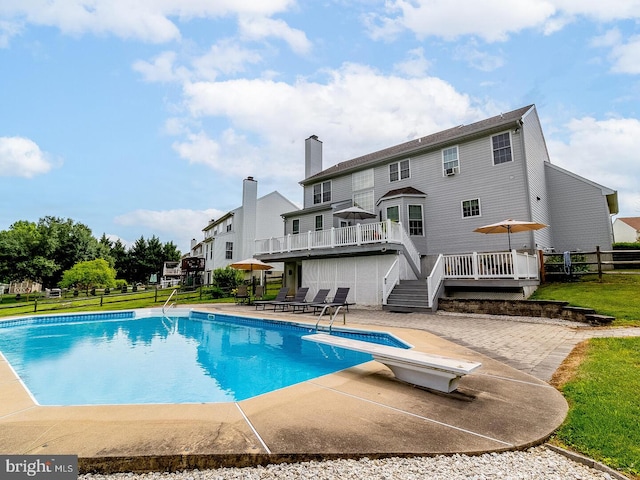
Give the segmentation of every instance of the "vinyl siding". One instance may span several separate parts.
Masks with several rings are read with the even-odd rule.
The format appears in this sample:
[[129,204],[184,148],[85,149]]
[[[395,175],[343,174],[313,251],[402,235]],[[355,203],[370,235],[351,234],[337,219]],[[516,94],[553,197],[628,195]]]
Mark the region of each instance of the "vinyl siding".
[[550,201],[553,206],[550,217],[553,230],[553,247],[557,252],[578,250],[593,251],[598,245],[603,250],[610,250],[612,243],[612,232],[607,201],[601,187],[578,176],[547,163],[546,170],[547,187],[550,197]]

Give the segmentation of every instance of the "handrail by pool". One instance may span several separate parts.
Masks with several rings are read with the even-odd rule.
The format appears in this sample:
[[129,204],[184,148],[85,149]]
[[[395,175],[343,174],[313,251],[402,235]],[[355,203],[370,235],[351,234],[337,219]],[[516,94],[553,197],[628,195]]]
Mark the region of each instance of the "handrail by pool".
[[171,303],[169,306],[170,307],[167,307],[167,305],[173,296],[173,295],[177,293],[177,289],[174,289],[170,295],[165,302],[162,308],[162,312],[164,315],[165,311],[165,308],[168,308],[174,307],[175,309],[176,302]]

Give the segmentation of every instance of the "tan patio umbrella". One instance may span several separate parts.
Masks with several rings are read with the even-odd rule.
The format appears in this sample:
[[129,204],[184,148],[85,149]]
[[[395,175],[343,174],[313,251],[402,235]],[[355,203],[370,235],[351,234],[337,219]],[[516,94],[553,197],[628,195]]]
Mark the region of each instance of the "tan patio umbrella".
[[547,227],[548,225],[536,222],[521,221],[509,219],[500,222],[476,228],[473,232],[488,234],[493,234],[508,233],[509,251],[511,251],[510,234],[527,231],[538,230]]
[[253,277],[252,273],[254,270],[258,271],[262,271],[269,270],[274,268],[273,266],[265,263],[258,259],[254,258],[250,258],[243,260],[229,264],[232,268],[240,270],[250,271],[251,278]]

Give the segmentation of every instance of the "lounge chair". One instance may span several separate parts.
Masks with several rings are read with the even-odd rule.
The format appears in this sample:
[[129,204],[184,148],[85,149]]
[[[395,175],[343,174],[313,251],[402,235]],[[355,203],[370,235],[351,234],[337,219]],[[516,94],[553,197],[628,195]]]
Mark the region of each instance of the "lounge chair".
[[350,288],[348,287],[341,287],[336,290],[336,294],[331,302],[316,304],[313,305],[314,310],[314,314],[319,311],[322,313],[326,306],[330,308],[332,307],[345,306],[348,312],[349,305],[353,305],[353,303],[348,303],[347,298]]
[[282,287],[276,296],[274,300],[257,301],[253,303],[258,310],[258,306],[262,306],[263,311],[267,305],[273,304],[275,302],[280,302],[285,300],[288,293],[288,287]]
[[283,312],[293,303],[301,303],[305,301],[306,295],[309,289],[310,288],[304,287],[300,287],[297,291],[294,298],[289,301],[286,300],[278,302],[273,302],[274,312],[277,308],[281,308]]
[[235,300],[236,304],[243,304],[249,301],[249,298],[248,289],[247,285],[239,285],[236,290],[235,296]]
[[264,295],[264,290],[265,290],[264,286],[260,285],[255,286],[254,299],[262,299]]
[[305,314],[307,308],[311,308],[314,304],[324,304],[330,290],[328,289],[320,289],[315,296],[310,302],[292,302],[288,305],[292,307],[294,314],[296,311],[300,311]]

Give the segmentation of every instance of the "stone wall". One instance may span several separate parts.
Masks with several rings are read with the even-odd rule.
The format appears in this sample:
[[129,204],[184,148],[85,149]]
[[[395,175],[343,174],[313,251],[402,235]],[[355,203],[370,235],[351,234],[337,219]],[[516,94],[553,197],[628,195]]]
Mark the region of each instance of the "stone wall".
[[438,301],[438,309],[444,311],[462,313],[539,317],[560,319],[597,325],[610,324],[614,319],[610,317],[599,315],[592,309],[568,306],[568,302],[537,300],[517,300],[483,299],[441,298]]

